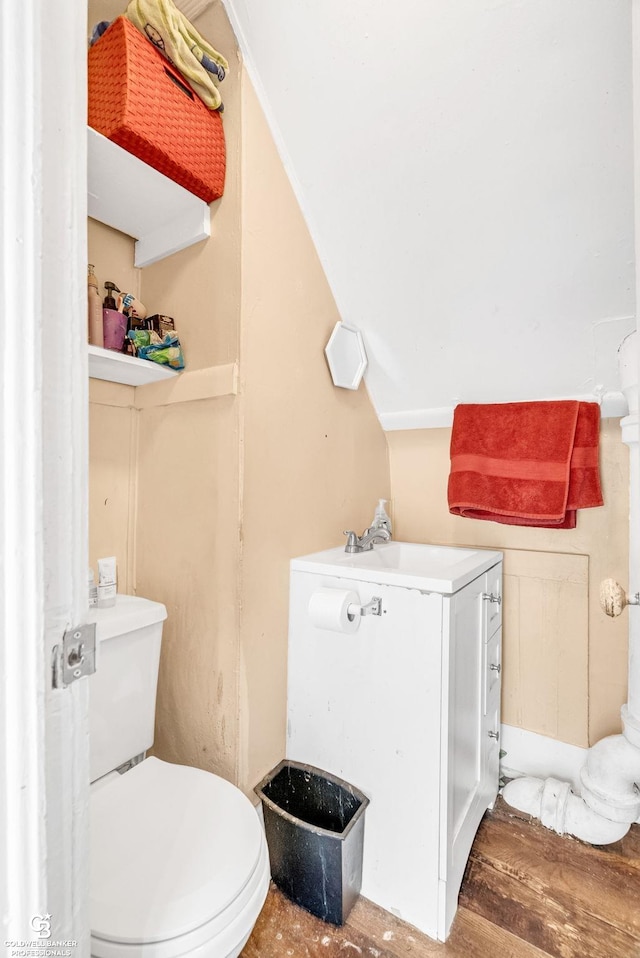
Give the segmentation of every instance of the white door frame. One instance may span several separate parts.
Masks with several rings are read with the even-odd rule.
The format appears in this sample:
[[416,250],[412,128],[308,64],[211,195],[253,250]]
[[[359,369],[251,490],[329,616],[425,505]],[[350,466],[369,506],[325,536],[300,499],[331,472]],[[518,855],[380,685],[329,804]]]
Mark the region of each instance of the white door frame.
[[84,678],[65,690],[51,690],[51,654],[66,628],[86,620],[88,442],[87,437],[86,278],[86,26],[86,5],[65,0],[9,0],[0,4],[0,288],[4,306],[0,424],[2,432],[0,602],[3,632],[0,657],[0,950],[6,941],[75,941],[73,956],[89,955],[88,896],[88,680]]

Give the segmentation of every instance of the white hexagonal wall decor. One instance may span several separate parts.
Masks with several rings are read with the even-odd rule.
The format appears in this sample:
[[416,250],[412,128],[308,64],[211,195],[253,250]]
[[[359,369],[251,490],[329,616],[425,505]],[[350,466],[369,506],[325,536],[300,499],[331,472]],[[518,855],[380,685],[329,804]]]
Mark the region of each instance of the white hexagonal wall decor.
[[359,329],[338,321],[325,348],[325,353],[334,385],[339,387],[353,390],[357,390],[368,363],[367,357],[362,336]]

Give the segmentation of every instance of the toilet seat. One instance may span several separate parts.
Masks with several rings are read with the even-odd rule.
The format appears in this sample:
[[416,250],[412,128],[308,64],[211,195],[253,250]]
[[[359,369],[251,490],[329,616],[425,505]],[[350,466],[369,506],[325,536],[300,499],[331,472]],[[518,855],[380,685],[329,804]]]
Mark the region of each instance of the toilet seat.
[[91,787],[91,952],[99,958],[130,958],[144,954],[148,958],[175,958],[186,953],[226,958],[246,940],[263,904],[269,881],[269,865],[264,834],[253,806],[237,788],[214,774],[149,758],[122,776]]

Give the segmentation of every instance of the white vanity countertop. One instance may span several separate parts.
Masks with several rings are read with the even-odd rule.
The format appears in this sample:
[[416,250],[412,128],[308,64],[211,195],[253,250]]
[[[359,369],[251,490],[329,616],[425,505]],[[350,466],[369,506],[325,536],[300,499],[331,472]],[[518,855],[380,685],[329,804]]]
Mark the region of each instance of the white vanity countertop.
[[392,541],[385,543],[376,543],[371,550],[354,554],[346,553],[343,546],[296,558],[291,561],[291,570],[336,576],[354,580],[452,594],[502,560],[502,553],[495,551]]

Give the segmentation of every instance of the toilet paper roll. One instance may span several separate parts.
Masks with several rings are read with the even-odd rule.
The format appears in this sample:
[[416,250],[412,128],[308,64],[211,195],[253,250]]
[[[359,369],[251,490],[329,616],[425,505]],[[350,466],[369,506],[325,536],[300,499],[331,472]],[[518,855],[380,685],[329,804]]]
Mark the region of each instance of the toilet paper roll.
[[309,601],[309,616],[313,625],[319,628],[336,632],[347,633],[353,633],[359,628],[361,615],[350,615],[349,610],[350,606],[360,607],[359,597],[354,591],[331,589],[322,589],[313,593]]

